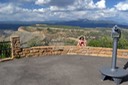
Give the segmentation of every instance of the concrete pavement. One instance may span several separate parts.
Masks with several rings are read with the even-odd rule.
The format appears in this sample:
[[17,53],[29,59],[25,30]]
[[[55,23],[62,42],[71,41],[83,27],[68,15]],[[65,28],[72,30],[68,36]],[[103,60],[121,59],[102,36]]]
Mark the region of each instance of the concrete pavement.
[[[32,57],[17,59],[11,61],[3,62],[0,63],[0,85],[114,85],[116,84],[112,81],[111,80],[101,81],[99,69],[104,66],[111,66],[111,58],[97,57],[89,56],[71,55],[57,55],[55,56],[47,56],[41,57],[43,56],[37,57]],[[117,66],[124,68],[124,64],[126,69],[127,69],[127,65],[126,65],[128,61],[127,59],[118,59],[117,62]],[[128,85],[128,77],[126,77],[121,85]]]

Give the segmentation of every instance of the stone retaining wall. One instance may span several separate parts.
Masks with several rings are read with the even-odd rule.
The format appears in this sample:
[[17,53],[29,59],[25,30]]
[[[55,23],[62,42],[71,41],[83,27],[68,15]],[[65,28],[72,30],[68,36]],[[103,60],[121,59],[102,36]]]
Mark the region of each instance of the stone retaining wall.
[[[86,47],[78,49],[76,51],[74,50],[68,54],[75,54],[80,55],[84,55],[97,56],[107,57],[111,57],[112,55],[112,48],[108,48],[96,47]],[[120,49],[118,49],[117,52],[117,56],[121,58],[128,58],[128,50]]]
[[[11,41],[12,43],[12,56],[17,57],[23,57],[38,56],[53,55],[65,55],[63,54],[68,55],[86,55],[95,56],[110,57],[112,56],[112,48],[108,48],[96,47],[82,47],[82,48],[75,46],[42,46],[27,48],[21,48],[20,45],[20,38],[18,37],[12,37]],[[118,57],[123,58],[128,58],[128,50],[118,49]]]
[[56,55],[67,54],[65,53],[64,52],[64,48],[60,48],[52,46],[41,46],[39,47],[35,47],[27,48],[23,48],[21,52],[19,52],[19,55],[22,57],[37,56],[41,56],[50,55]]

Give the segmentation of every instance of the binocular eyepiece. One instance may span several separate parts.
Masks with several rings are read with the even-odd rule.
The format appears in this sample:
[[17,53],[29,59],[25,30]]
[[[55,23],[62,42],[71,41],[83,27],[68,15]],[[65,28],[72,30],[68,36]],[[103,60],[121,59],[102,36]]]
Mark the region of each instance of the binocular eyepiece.
[[112,29],[112,37],[115,38],[120,38],[121,36],[121,31],[117,25],[115,25]]
[[118,32],[118,28],[116,27],[115,26],[114,31]]
[[120,31],[119,26],[118,28],[116,24],[113,28],[115,32],[119,32]]

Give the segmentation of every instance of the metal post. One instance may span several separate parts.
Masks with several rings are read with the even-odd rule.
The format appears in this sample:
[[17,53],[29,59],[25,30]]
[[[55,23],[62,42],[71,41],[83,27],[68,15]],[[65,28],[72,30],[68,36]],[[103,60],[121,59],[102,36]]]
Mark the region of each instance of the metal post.
[[113,47],[112,60],[111,70],[114,71],[116,70],[116,66],[117,56],[117,50],[118,38],[114,38],[113,41]]

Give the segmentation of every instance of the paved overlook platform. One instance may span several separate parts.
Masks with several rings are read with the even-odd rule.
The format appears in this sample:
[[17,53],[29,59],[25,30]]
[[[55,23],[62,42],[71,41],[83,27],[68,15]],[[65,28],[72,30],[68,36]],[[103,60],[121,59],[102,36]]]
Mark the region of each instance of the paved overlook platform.
[[[104,66],[111,66],[111,58],[101,57],[86,56],[74,55],[55,55],[57,56],[32,57],[17,59],[11,60],[13,61],[1,62],[0,65],[0,85],[115,85],[115,83],[111,80],[109,80],[101,81],[99,69]],[[127,69],[128,65],[128,60],[126,59],[118,59],[117,62],[117,66]],[[127,76],[121,84],[122,85],[128,85],[128,78]]]

